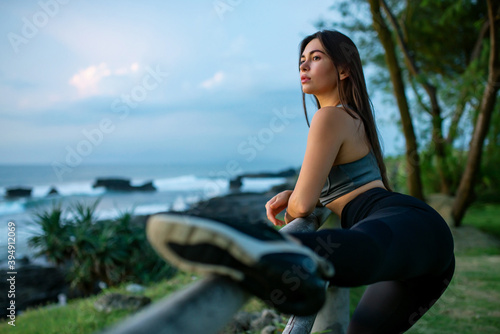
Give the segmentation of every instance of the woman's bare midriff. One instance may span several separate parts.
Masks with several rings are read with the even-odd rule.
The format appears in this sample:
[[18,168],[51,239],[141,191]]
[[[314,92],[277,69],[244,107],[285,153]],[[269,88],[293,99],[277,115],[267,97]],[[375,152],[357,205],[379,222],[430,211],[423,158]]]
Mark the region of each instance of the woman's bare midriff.
[[341,218],[341,213],[343,209],[349,202],[362,193],[374,188],[381,188],[386,189],[382,181],[380,180],[375,180],[364,185],[342,196],[327,204],[326,207],[336,214]]

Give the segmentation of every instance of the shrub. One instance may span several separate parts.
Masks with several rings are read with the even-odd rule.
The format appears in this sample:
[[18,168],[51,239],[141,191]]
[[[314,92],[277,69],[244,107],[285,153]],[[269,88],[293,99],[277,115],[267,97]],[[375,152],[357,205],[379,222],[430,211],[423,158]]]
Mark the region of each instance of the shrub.
[[63,213],[60,204],[53,204],[52,208],[35,214],[35,223],[39,225],[42,231],[40,234],[30,238],[29,242],[31,246],[35,247],[38,251],[36,255],[44,255],[50,261],[58,265],[62,264],[67,260],[71,258],[72,251],[71,232],[71,228],[63,218]]
[[41,228],[41,233],[31,238],[29,243],[39,249],[38,254],[44,255],[51,261],[58,265],[68,263],[68,279],[73,287],[78,289],[86,295],[91,294],[98,282],[102,281],[110,287],[128,281],[133,281],[144,284],[171,276],[174,272],[173,268],[169,266],[158,257],[147,241],[143,224],[134,223],[132,219],[132,212],[122,212],[118,218],[111,220],[98,221],[95,214],[99,200],[91,204],[76,203],[69,208],[70,213],[69,218],[65,218],[60,205],[55,205],[51,208],[35,215],[35,221]]

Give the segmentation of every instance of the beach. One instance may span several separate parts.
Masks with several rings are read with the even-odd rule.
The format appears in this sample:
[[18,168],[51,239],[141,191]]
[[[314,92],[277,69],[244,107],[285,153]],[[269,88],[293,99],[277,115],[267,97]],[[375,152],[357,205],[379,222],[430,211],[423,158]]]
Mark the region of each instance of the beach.
[[[95,212],[98,220],[112,219],[124,212],[131,212],[134,216],[143,217],[154,213],[171,211],[192,213],[195,207],[199,210],[201,206],[214,207],[206,204],[208,199],[225,198],[234,204],[236,200],[240,204],[230,206],[217,204],[219,214],[225,206],[235,218],[259,216],[264,209],[262,202],[265,193],[275,186],[288,182],[288,177],[278,176],[281,171],[294,169],[266,169],[262,166],[254,166],[241,171],[239,187],[231,189],[231,180],[237,177],[228,173],[225,166],[173,165],[132,165],[128,166],[82,166],[65,175],[61,180],[50,166],[0,166],[0,219],[2,223],[1,231],[6,238],[0,238],[0,263],[4,264],[7,257],[7,226],[9,221],[14,221],[17,229],[16,238],[16,253],[18,258],[27,257],[31,259],[33,251],[28,245],[28,239],[40,231],[35,221],[35,214],[60,204],[69,220],[72,214],[70,208],[76,203],[91,205],[99,201]],[[132,191],[119,191],[107,189],[103,187],[93,187],[97,179],[118,178],[129,181]],[[7,197],[7,191],[13,188],[27,188],[32,190],[29,197]],[[148,191],[137,191],[132,187],[139,187],[148,182],[152,183],[154,190]],[[57,193],[49,195],[53,188]]]
[[[230,220],[244,224],[268,221],[265,214],[265,203],[281,189],[293,187],[295,180],[296,170],[248,172],[231,178],[202,169],[190,168],[172,169],[169,173],[149,167],[135,168],[91,168],[74,175],[71,179],[58,183],[49,183],[50,177],[49,170],[29,167],[11,169],[0,167],[1,182],[0,217],[5,238],[0,239],[1,254],[0,266],[8,270],[8,254],[15,256],[15,262],[19,287],[24,291],[37,291],[36,297],[24,294],[20,295],[19,309],[54,300],[65,289],[64,278],[60,271],[44,258],[35,256],[36,250],[29,245],[29,239],[42,231],[36,221],[36,214],[60,205],[63,211],[63,220],[71,221],[73,213],[71,209],[75,203],[82,203],[89,208],[96,203],[95,220],[106,221],[117,217],[125,212],[132,213],[132,219],[137,226],[145,226],[148,217],[153,214],[171,212],[222,220]],[[8,240],[9,226],[15,226],[15,253],[9,253],[8,246],[12,240]],[[12,189],[31,189],[30,196],[12,197]],[[40,277],[52,277],[48,280],[40,280]]]

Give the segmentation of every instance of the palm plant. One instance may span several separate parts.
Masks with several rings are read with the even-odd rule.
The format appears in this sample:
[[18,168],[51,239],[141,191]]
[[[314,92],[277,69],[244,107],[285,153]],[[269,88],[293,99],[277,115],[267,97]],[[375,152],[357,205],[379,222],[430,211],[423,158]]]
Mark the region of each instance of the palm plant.
[[55,263],[61,264],[69,260],[69,278],[72,287],[77,288],[86,295],[91,294],[99,281],[105,282],[109,287],[127,281],[134,281],[140,283],[145,283],[171,276],[175,271],[158,257],[147,241],[144,225],[133,221],[133,211],[123,211],[116,219],[101,221],[97,220],[96,211],[99,201],[89,204],[78,202],[69,207],[70,215],[68,219],[63,219],[63,213],[60,205],[54,205],[52,209],[36,214],[36,221],[41,227],[42,233],[30,239],[30,243],[40,249],[40,254],[44,254]]
[[58,265],[62,264],[66,261],[71,258],[72,254],[71,227],[64,219],[60,203],[53,203],[52,208],[43,211],[35,214],[35,223],[39,225],[42,230],[37,234],[29,239],[29,245],[38,250],[36,255],[44,255],[50,261]]

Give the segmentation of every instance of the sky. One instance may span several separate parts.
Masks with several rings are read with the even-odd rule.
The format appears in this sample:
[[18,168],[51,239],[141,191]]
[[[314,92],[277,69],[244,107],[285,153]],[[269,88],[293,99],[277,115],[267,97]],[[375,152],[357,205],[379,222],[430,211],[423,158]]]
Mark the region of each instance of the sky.
[[[235,0],[151,1],[42,0],[38,1],[1,1],[0,10],[0,164],[41,164],[72,168],[82,164],[238,163],[300,166],[305,151],[308,128],[303,114],[298,66],[298,46],[302,38],[316,31],[315,24],[319,19],[341,20],[340,14],[330,10],[332,0],[321,0],[310,2],[291,0],[261,1]],[[385,153],[394,155],[403,149],[389,108],[374,100],[375,109],[384,112],[377,116]],[[315,113],[311,103],[309,118]]]

